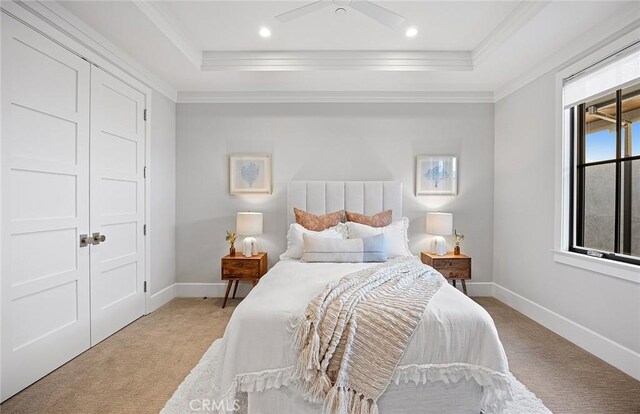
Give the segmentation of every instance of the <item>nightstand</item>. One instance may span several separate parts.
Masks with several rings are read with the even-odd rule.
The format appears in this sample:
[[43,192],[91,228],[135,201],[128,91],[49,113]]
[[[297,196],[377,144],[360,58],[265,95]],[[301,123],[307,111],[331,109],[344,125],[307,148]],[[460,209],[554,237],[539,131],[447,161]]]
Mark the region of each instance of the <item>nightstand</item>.
[[221,263],[221,279],[229,281],[227,287],[222,307],[225,307],[232,284],[235,280],[235,285],[232,298],[235,298],[236,293],[239,281],[243,281],[252,282],[253,286],[257,284],[259,280],[267,271],[267,253],[261,252],[254,256],[246,257],[240,253],[236,253],[234,256],[228,255],[222,258]]
[[443,256],[439,256],[435,254],[426,252],[421,252],[421,258],[422,262],[432,267],[443,275],[447,280],[452,281],[453,285],[456,286],[456,281],[461,280],[464,294],[467,294],[466,281],[471,279],[471,258],[462,254],[456,255],[450,252]]

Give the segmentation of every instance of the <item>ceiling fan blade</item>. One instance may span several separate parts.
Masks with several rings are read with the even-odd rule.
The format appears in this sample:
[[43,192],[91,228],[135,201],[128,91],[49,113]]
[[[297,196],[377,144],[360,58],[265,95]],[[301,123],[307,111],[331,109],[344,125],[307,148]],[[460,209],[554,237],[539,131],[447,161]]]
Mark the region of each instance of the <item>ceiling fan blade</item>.
[[329,5],[331,1],[325,0],[319,0],[294,9],[276,16],[274,17],[281,22],[288,22],[295,19],[303,16],[325,7]]
[[370,18],[392,29],[398,29],[403,23],[405,19],[404,17],[394,12],[379,5],[366,0],[352,0],[349,6]]

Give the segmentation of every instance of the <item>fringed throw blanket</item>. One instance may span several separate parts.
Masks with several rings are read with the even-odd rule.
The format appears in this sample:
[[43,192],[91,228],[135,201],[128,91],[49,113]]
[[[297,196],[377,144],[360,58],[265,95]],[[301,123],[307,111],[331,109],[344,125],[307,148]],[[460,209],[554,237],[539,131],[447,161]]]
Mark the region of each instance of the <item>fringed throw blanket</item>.
[[300,378],[300,386],[303,397],[311,402],[324,402],[323,412],[329,414],[378,414],[377,400],[385,390],[416,329],[420,323],[431,298],[446,281],[441,275],[423,264],[416,257],[404,257],[348,275],[332,283],[308,305],[304,316],[297,322],[293,345],[298,352],[296,377]]

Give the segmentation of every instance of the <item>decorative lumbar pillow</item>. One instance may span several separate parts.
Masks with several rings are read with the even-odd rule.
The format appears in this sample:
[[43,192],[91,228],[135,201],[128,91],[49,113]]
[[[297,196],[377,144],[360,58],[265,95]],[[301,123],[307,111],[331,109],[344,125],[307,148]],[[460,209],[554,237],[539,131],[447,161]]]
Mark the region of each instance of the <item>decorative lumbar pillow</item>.
[[301,260],[307,262],[324,262],[347,263],[372,262],[383,262],[387,260],[384,235],[380,234],[375,236],[361,239],[331,239],[319,237],[308,234],[303,234],[304,250]]
[[342,210],[323,215],[317,215],[298,209],[294,207],[294,213],[296,222],[308,230],[317,231],[322,231],[334,226],[344,221],[344,210]]
[[347,222],[349,238],[365,238],[374,236],[380,234],[384,234],[387,256],[389,258],[393,258],[401,256],[412,256],[409,250],[407,233],[409,221],[405,216],[401,219],[396,221],[385,227],[373,227],[358,223],[351,222]]
[[346,211],[346,220],[349,222],[353,222],[367,225],[373,227],[382,227],[390,225],[392,222],[392,210],[387,210],[371,216],[369,216],[353,212]]
[[348,236],[348,232],[346,224],[342,223],[320,232],[311,231],[296,223],[291,223],[287,236],[287,250],[280,256],[280,260],[299,260],[303,254],[303,234],[307,234],[322,238],[335,239],[346,239]]

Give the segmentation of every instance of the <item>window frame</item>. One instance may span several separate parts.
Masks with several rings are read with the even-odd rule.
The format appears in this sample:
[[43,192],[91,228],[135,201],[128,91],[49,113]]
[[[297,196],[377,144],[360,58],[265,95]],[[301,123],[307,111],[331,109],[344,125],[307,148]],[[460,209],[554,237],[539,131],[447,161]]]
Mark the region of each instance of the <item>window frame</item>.
[[[580,269],[601,277],[612,278],[636,285],[640,285],[640,265],[605,259],[569,251],[569,201],[571,197],[570,188],[570,141],[568,116],[565,107],[564,89],[565,81],[607,59],[633,44],[637,44],[640,34],[640,28],[630,28],[618,37],[600,48],[589,51],[582,57],[578,57],[576,61],[564,63],[555,74],[554,98],[556,115],[554,133],[555,172],[554,177],[555,191],[554,202],[553,244],[549,250],[553,261],[561,266],[566,266],[568,271]],[[540,71],[539,75],[546,73],[546,69]]]
[[[640,265],[640,256],[630,256],[631,248],[631,208],[632,200],[631,161],[640,160],[640,155],[622,156],[622,102],[624,98],[622,94],[622,86],[615,91],[616,116],[616,145],[615,158],[590,162],[586,162],[585,102],[563,110],[569,112],[568,116],[569,154],[569,186],[568,251],[571,252],[634,265]],[[615,164],[615,195],[614,218],[614,252],[609,252],[594,248],[584,247],[585,201],[585,172],[587,167],[608,164]],[[621,223],[625,224],[621,239]]]

